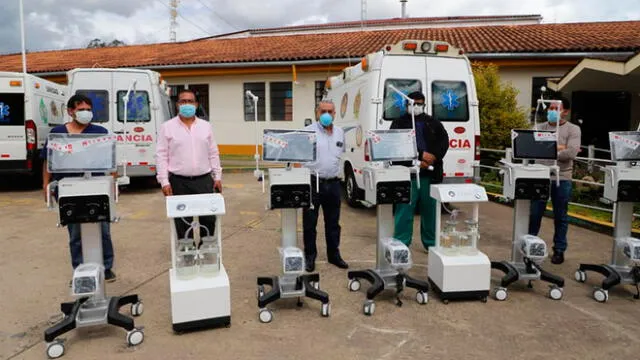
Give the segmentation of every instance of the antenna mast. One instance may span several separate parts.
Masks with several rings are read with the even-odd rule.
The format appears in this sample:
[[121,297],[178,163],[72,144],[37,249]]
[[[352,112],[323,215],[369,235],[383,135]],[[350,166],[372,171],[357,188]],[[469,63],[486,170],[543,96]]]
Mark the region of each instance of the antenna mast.
[[170,3],[170,16],[171,20],[170,27],[170,42],[176,42],[176,29],[178,24],[177,21],[177,17],[178,13],[177,8],[178,8],[179,0],[171,0]]
[[367,0],[361,0],[361,26],[363,29],[365,25],[365,21],[367,20]]

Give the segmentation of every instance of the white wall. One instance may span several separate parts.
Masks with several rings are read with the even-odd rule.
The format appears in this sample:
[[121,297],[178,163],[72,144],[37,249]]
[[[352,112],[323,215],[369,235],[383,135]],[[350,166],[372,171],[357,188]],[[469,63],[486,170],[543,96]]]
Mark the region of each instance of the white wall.
[[293,81],[292,73],[286,74],[243,75],[173,78],[166,80],[170,85],[189,84],[209,84],[209,114],[219,145],[255,145],[256,132],[255,123],[244,120],[244,92],[243,83],[248,82],[265,82],[266,99],[259,99],[259,102],[265,102],[266,107],[265,112],[266,121],[259,121],[259,131],[265,128],[304,128],[304,120],[309,117],[315,121],[315,81],[324,81],[328,74],[323,72],[319,73],[297,73],[298,84],[292,84],[293,98],[293,121],[270,121],[269,82]]
[[532,87],[533,77],[561,77],[572,68],[570,66],[558,67],[517,67],[509,66],[507,67],[500,67],[499,72],[502,82],[512,84],[519,92],[517,99],[518,105],[528,111],[531,105]]

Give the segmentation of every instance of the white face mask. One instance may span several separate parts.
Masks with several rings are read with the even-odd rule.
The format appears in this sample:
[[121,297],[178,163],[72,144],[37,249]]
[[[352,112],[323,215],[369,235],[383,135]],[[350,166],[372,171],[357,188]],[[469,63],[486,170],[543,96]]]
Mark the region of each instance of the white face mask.
[[422,115],[424,112],[424,105],[422,104],[414,104],[412,108],[413,114],[416,116]]
[[92,111],[88,110],[80,110],[75,113],[75,115],[76,121],[83,125],[86,124],[90,123],[93,117],[93,115]]

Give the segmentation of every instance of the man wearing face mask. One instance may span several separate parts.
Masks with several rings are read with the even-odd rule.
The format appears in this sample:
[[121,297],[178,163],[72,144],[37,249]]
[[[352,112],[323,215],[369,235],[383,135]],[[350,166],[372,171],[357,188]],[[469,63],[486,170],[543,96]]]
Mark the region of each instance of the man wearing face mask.
[[[70,98],[67,104],[67,111],[72,120],[63,125],[53,127],[50,133],[77,134],[108,134],[108,130],[102,126],[91,124],[93,116],[91,99],[83,95],[76,94]],[[111,239],[109,222],[102,222],[101,226],[103,253],[103,258],[105,270],[105,281],[111,282],[116,280],[116,276],[112,269],[114,258],[114,253]],[[70,238],[69,245],[73,270],[83,262],[82,256],[81,229],[80,224],[68,224],[67,227]],[[82,177],[83,173],[49,173],[47,161],[47,144],[45,144],[40,155],[43,160],[43,189],[46,198],[47,187],[50,182],[56,180],[60,180],[65,177]],[[95,173],[94,176],[100,176],[105,174]]]
[[[442,124],[437,120],[425,113],[425,96],[417,90],[407,96],[415,101],[413,106],[407,103],[407,113],[402,117],[392,122],[390,129],[409,129],[413,128],[412,112],[415,119],[416,141],[420,164],[420,170],[419,174],[420,188],[418,188],[416,179],[412,176],[411,200],[409,204],[395,204],[395,223],[394,238],[402,241],[405,245],[410,246],[413,234],[413,228],[415,209],[419,207],[420,219],[420,236],[425,252],[431,246],[435,246],[436,206],[436,202],[430,195],[430,185],[441,183],[443,178],[443,159],[449,148],[449,137]],[[412,162],[399,162],[398,165],[412,167]]]
[[[551,191],[551,198],[554,217],[554,239],[553,254],[551,260],[552,264],[562,264],[564,260],[564,253],[567,248],[568,216],[568,206],[572,190],[572,180],[573,162],[580,150],[581,142],[581,131],[580,127],[569,122],[570,116],[570,102],[562,96],[560,99],[550,104],[547,113],[547,123],[538,126],[538,130],[548,130],[557,131],[557,142],[558,146],[557,163],[560,169],[560,174],[552,174]],[[529,234],[538,236],[543,215],[546,208],[546,201],[532,201],[530,217]],[[545,165],[553,165],[553,161],[536,161]],[[556,185],[556,176],[559,176],[559,186]]]
[[[218,192],[222,192],[222,171],[219,154],[219,149],[214,137],[211,124],[206,121],[195,116],[198,105],[195,94],[192,90],[186,89],[179,91],[177,105],[179,114],[161,125],[157,141],[156,155],[157,171],[157,179],[165,196],[198,194]],[[200,236],[213,236],[215,227],[215,216],[204,216],[199,219],[201,224],[208,230],[200,229]],[[179,239],[185,238],[189,225],[182,219],[176,219],[175,222],[177,234]],[[190,223],[192,219],[187,217],[186,221]],[[190,232],[189,237],[194,235]]]
[[[307,208],[303,210],[303,231],[306,272],[313,272],[315,268],[315,261],[317,254],[316,241],[317,233],[316,229],[320,208],[322,207],[324,220],[327,257],[328,262],[342,269],[347,269],[348,265],[341,257],[339,249],[341,228],[339,223],[341,202],[341,187],[339,175],[340,156],[345,150],[343,129],[333,124],[335,113],[335,105],[329,101],[322,101],[318,106],[316,113],[317,122],[306,127],[305,130],[315,130],[317,141],[317,157],[315,162],[306,164],[312,173],[313,209]],[[316,170],[319,175],[319,192],[316,194]]]

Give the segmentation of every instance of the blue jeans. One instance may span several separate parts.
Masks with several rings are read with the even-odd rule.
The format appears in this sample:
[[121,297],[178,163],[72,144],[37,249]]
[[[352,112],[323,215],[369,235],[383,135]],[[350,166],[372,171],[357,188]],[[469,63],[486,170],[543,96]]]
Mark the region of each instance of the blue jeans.
[[[568,214],[568,204],[570,199],[572,187],[572,182],[568,180],[560,180],[559,186],[556,186],[556,182],[552,180],[551,187],[551,198],[554,217],[554,236],[553,240],[554,244],[553,248],[554,252],[563,253],[567,248]],[[544,214],[546,206],[546,201],[531,201],[531,210],[529,222],[529,234],[537,236],[540,230],[542,218]]]
[[[77,224],[68,224],[67,226],[70,238],[69,245],[73,269],[83,263],[81,236],[81,224]],[[102,222],[101,227],[103,251],[103,258],[105,270],[110,270],[113,265],[114,253],[110,233],[110,222]]]

